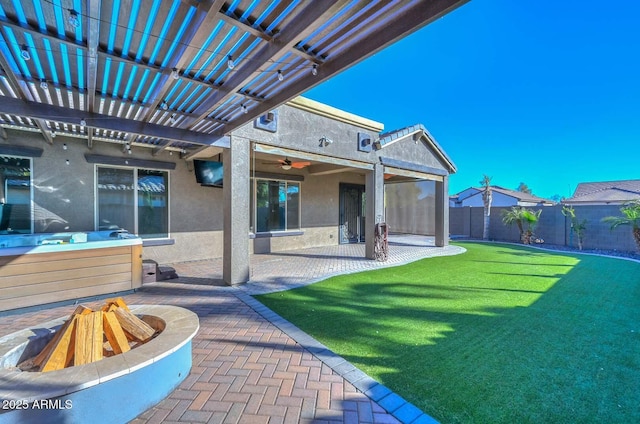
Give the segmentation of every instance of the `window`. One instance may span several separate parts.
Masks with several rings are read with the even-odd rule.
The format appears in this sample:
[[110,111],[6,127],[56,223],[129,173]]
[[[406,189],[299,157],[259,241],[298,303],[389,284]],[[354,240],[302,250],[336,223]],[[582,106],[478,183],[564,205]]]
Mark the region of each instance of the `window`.
[[124,229],[143,238],[167,238],[169,233],[168,224],[168,172],[135,168],[129,169],[102,167],[97,168],[97,196],[98,210],[97,224],[98,230]]
[[0,234],[32,233],[32,212],[31,201],[32,195],[31,186],[31,159],[6,156],[0,156]]
[[300,183],[294,182],[256,179],[252,185],[253,191],[251,198],[251,230],[256,233],[275,231],[297,230],[300,229]]

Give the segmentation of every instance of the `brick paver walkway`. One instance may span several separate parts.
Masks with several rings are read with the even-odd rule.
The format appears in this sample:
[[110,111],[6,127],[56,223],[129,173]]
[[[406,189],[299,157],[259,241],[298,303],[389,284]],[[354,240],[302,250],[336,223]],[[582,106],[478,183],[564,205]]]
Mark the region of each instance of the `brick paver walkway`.
[[[351,272],[402,263],[428,256],[459,253],[459,247],[435,248],[427,237],[395,237],[389,261],[385,264],[362,259],[364,248],[361,244],[252,256],[252,282],[239,287],[226,287],[221,284],[221,264],[219,260],[173,264],[180,278],[167,282],[146,284],[138,292],[124,296],[128,304],[171,304],[187,308],[198,314],[201,328],[193,341],[193,365],[190,374],[167,398],[138,417],[133,423],[207,423],[363,423],[434,422],[430,417],[370,378],[252,298],[248,294],[279,290],[308,283],[332,274]],[[75,307],[68,305],[0,317],[0,336],[71,313]],[[98,301],[85,303],[99,305]]]

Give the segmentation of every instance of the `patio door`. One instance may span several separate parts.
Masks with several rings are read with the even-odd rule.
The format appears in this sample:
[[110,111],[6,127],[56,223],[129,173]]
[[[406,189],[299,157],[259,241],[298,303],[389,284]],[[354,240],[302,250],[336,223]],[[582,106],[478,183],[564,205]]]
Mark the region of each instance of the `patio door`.
[[340,184],[339,207],[340,212],[339,223],[339,235],[341,244],[364,242],[364,237],[365,219],[364,215],[365,193],[365,187],[361,185],[345,184]]

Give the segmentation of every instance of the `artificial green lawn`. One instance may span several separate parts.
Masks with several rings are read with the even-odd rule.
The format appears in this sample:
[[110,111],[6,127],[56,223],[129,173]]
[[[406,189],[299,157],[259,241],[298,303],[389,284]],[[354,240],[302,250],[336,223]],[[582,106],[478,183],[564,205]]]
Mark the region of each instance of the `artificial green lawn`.
[[590,422],[623,423],[640,422],[640,263],[617,259],[541,251],[512,245],[460,243],[468,252],[455,256],[430,258],[402,266],[335,277],[303,288],[260,296],[256,298],[371,376],[443,423],[567,423]]

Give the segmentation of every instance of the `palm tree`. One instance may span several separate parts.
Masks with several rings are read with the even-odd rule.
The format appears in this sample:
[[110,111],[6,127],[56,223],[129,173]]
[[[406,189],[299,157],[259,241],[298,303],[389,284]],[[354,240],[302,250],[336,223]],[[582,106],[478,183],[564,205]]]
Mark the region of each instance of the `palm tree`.
[[503,224],[510,226],[515,223],[519,229],[521,242],[525,244],[531,244],[533,232],[539,220],[542,210],[532,211],[520,206],[515,206],[510,209],[503,211]]
[[627,225],[632,227],[633,237],[640,251],[640,201],[634,201],[625,204],[620,209],[620,210],[624,216],[621,217],[611,216],[603,218],[602,221],[610,224],[612,230],[621,225]]
[[480,183],[484,189],[482,196],[484,204],[484,211],[483,234],[483,240],[489,240],[490,217],[492,198],[491,177],[485,174],[484,174],[482,179]]
[[587,221],[586,219],[578,220],[573,206],[567,205],[562,205],[562,213],[565,217],[569,217],[571,221],[571,234],[575,233],[578,238],[578,246],[579,250],[583,250],[583,244]]

